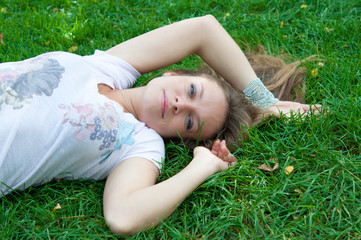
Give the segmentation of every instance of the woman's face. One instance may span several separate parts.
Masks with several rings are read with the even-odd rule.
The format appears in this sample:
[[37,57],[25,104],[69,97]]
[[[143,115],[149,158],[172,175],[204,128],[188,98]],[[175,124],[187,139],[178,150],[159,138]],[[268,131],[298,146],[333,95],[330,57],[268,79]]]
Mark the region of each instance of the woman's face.
[[153,129],[163,137],[167,138],[180,136],[183,138],[190,138],[197,139],[202,125],[201,139],[209,138],[216,134],[222,128],[225,121],[228,105],[224,92],[217,83],[200,76],[199,77],[178,75],[167,73],[161,77],[156,78],[149,82],[145,88],[142,98],[142,106],[138,109],[137,114],[139,120],[145,122],[147,126]]

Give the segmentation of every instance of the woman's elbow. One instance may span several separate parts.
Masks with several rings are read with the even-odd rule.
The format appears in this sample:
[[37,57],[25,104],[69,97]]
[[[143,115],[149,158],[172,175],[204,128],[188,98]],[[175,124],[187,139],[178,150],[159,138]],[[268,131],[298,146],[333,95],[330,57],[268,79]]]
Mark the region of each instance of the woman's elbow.
[[199,18],[206,20],[207,21],[215,21],[213,20],[217,21],[215,17],[211,14],[206,14],[208,15],[204,15]]
[[121,235],[125,236],[130,237],[138,233],[141,229],[129,220],[124,217],[117,217],[107,216],[109,217],[105,217],[106,223],[109,228],[111,231],[113,233],[117,235]]
[[150,228],[158,224],[160,222],[156,221],[150,222],[143,219],[138,218],[133,215],[121,214],[116,214],[113,212],[114,213],[105,215],[105,219],[106,223],[113,234],[120,235],[130,237],[134,235],[147,228]]
[[208,15],[204,15],[202,18],[205,23],[211,26],[214,26],[215,24],[219,25],[220,23],[218,21],[213,15],[209,14]]

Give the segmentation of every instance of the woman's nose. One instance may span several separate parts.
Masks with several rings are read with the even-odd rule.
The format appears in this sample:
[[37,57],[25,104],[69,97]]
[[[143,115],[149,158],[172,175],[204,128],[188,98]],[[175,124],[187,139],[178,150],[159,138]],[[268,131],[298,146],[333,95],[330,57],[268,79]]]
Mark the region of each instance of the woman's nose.
[[174,110],[175,113],[177,113],[181,112],[185,110],[189,110],[193,107],[192,106],[189,100],[187,99],[182,98],[177,96],[175,99]]

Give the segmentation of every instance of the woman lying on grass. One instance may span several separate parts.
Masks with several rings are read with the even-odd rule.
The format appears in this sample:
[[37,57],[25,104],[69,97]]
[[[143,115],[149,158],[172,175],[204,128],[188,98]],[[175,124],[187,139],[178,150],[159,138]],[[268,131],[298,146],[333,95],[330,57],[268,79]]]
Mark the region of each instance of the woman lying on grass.
[[[86,178],[99,180],[107,178],[104,193],[104,216],[113,233],[130,235],[157,223],[171,214],[175,209],[192,191],[209,177],[235,164],[237,160],[230,153],[224,140],[231,146],[238,143],[245,135],[245,128],[258,123],[265,115],[287,113],[294,111],[302,113],[310,110],[310,106],[295,102],[279,101],[264,86],[251,66],[250,61],[269,88],[282,100],[290,100],[294,89],[304,78],[304,69],[296,68],[301,62],[286,65],[277,58],[262,56],[249,56],[250,62],[233,40],[212,15],[182,21],[155,30],[122,43],[104,52],[96,51],[94,55],[84,57],[64,52],[52,52],[19,62],[4,63],[0,65],[0,117],[1,121],[0,136],[0,189],[3,196],[13,190],[21,190],[59,178],[73,179]],[[180,137],[194,147],[196,140],[207,146],[211,145],[210,150],[204,147],[195,147],[193,159],[187,167],[170,179],[156,184],[164,158],[164,139]],[[165,73],[149,82],[145,87],[130,88],[140,75],[171,65],[192,54],[198,54],[218,75],[209,68],[198,71],[179,70]],[[220,78],[221,75],[232,87]]]

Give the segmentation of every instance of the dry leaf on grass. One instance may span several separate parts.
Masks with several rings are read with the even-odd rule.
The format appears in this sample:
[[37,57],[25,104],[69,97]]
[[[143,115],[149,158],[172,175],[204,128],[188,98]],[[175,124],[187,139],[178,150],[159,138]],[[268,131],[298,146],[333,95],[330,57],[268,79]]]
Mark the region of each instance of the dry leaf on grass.
[[294,192],[301,194],[303,194],[303,192],[299,189],[295,189]]
[[54,207],[53,211],[58,210],[62,209],[61,208],[60,204],[59,203]]
[[259,167],[257,168],[265,171],[267,171],[272,172],[277,169],[279,168],[278,159],[276,158],[271,159],[269,160],[272,161],[276,163],[273,168],[271,168],[267,165],[269,164],[264,163],[266,164],[263,164]]

